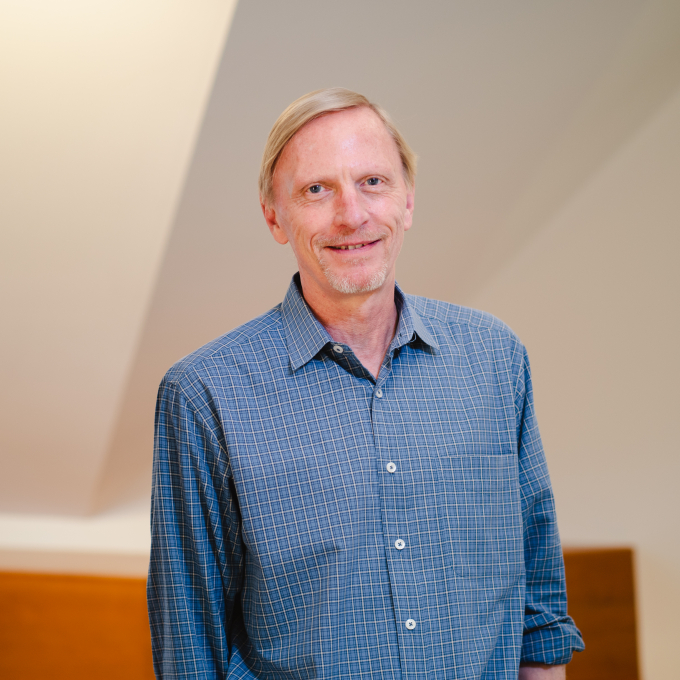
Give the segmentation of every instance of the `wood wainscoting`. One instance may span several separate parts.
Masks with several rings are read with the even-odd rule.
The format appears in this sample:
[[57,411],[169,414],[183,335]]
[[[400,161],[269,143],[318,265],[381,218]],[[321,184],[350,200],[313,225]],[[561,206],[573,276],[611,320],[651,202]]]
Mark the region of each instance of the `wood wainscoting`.
[[0,679],[12,680],[154,680],[146,604],[146,584],[144,579],[0,572]]
[[586,650],[581,653],[576,653],[568,667],[568,680],[639,680],[637,641],[633,551],[629,548],[572,548],[564,550],[569,612],[583,634]]
[[[153,680],[144,579],[0,572],[0,679],[8,680]],[[569,598],[569,611],[582,631],[586,642],[586,651],[576,655],[568,668],[568,680],[638,680],[633,562],[631,549],[565,549],[565,561]]]

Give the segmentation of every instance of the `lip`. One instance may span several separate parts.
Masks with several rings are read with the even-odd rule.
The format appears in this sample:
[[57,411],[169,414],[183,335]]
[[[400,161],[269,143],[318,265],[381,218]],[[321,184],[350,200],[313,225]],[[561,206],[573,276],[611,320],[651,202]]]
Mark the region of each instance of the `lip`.
[[363,251],[370,248],[379,242],[380,238],[372,241],[362,241],[350,243],[345,243],[328,246],[325,247],[333,251],[333,252],[348,253],[354,253],[356,250]]

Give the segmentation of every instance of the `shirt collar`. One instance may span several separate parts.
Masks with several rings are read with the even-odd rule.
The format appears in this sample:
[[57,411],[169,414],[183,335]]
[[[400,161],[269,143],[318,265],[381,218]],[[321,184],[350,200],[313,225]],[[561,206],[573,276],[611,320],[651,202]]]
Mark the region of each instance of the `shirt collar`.
[[[320,350],[333,341],[329,334],[316,318],[302,295],[299,273],[295,273],[282,304],[282,321],[292,370],[295,371],[316,356]],[[399,313],[399,320],[396,333],[391,345],[391,350],[411,342],[418,338],[428,346],[438,349],[438,345],[431,334],[425,327],[417,312],[410,306],[406,297],[398,285],[395,285],[395,300]]]
[[391,345],[391,349],[399,347],[419,339],[424,343],[435,350],[439,349],[438,344],[431,333],[425,326],[422,320],[415,309],[410,305],[406,296],[401,289],[398,284],[395,284],[395,301],[399,314],[399,320],[395,336]]

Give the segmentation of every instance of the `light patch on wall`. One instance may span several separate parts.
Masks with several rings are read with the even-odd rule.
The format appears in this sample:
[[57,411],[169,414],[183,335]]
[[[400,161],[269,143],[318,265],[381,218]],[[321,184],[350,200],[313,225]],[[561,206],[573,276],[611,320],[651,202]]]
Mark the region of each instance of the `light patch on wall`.
[[84,513],[88,507],[113,422],[122,387],[152,289],[232,13],[236,1],[191,3],[154,0],[113,0],[94,2],[3,2],[0,24],[0,84],[3,94],[3,123],[0,133],[0,180],[4,193],[0,206],[0,298],[4,326],[13,330],[0,338],[0,448],[0,494],[2,509],[11,511]]

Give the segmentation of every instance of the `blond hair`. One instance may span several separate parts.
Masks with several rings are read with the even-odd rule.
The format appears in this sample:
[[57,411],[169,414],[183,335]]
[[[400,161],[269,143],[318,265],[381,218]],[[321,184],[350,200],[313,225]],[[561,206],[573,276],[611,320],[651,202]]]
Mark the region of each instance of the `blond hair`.
[[414,186],[416,171],[416,156],[394,124],[385,110],[377,104],[371,102],[363,95],[344,88],[337,87],[313,91],[299,98],[289,105],[276,121],[268,137],[263,156],[259,178],[260,200],[266,204],[270,204],[273,198],[273,177],[277,163],[286,145],[301,128],[314,119],[327,114],[357,107],[366,107],[372,110],[381,120],[396,144],[402,163],[405,179],[410,188]]

